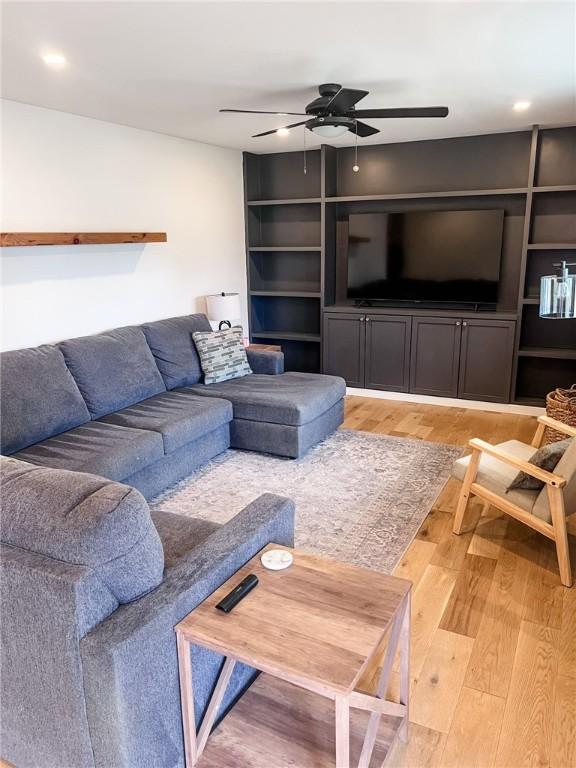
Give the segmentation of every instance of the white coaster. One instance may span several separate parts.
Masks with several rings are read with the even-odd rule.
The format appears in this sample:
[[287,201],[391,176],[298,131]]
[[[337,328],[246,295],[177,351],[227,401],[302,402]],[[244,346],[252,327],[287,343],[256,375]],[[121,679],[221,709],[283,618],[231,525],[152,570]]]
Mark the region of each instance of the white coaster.
[[276,549],[274,550],[269,550],[261,556],[261,562],[264,567],[270,570],[282,570],[288,568],[293,562],[293,554],[284,550]]

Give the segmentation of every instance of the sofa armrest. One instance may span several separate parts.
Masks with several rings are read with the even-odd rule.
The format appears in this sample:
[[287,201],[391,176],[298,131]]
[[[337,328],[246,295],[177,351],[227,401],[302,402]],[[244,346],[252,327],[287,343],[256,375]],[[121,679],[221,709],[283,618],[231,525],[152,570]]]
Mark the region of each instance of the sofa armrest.
[[[81,648],[86,702],[96,766],[153,765],[158,767],[183,765],[183,752],[175,625],[213,592],[269,542],[292,546],[294,533],[294,503],[288,499],[265,493],[249,505],[170,570],[159,588],[132,603],[120,606],[114,613],[83,638]],[[200,648],[193,648],[192,661],[196,718],[200,721],[222,665],[222,657]],[[237,695],[254,676],[254,671],[238,664],[230,684],[230,697]]]
[[254,350],[246,349],[249,365],[254,373],[261,374],[277,375],[284,373],[284,354],[281,352],[258,350]]

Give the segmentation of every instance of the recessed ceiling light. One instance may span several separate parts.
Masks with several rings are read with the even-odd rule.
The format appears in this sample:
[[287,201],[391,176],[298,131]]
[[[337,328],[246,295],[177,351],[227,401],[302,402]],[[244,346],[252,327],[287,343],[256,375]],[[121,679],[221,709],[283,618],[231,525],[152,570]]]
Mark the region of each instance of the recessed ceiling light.
[[525,101],[519,101],[515,103],[514,103],[513,107],[514,111],[516,111],[520,112],[525,111],[530,108],[531,104],[531,101],[527,101],[523,100]]
[[280,128],[276,130],[277,135],[282,136],[288,136],[290,132],[288,128],[283,128],[285,127],[281,128]]
[[46,65],[54,67],[62,67],[67,63],[66,58],[64,55],[57,53],[49,53],[42,56],[42,60]]

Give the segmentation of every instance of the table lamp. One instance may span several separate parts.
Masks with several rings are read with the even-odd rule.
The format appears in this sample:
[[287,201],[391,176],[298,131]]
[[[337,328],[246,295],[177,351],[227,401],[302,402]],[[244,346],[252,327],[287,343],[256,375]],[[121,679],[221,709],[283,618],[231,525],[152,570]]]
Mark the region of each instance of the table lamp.
[[241,317],[241,313],[240,302],[238,293],[228,293],[222,292],[222,293],[206,296],[207,314],[209,320],[218,323],[218,329],[228,328],[232,328],[232,321],[239,321]]

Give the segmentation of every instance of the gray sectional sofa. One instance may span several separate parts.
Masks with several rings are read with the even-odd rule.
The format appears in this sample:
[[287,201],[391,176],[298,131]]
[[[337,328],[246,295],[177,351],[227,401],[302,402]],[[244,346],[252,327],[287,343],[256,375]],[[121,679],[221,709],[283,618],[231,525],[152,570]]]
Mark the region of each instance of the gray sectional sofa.
[[252,374],[219,384],[203,385],[199,359],[192,338],[192,332],[211,330],[207,317],[197,314],[112,330],[97,335],[64,341],[58,344],[1,353],[1,453],[38,465],[93,473],[134,486],[149,498],[229,447],[266,452],[288,457],[298,457],[337,428],[343,419],[344,381],[337,377],[283,371],[283,354],[248,350]]
[[[224,526],[161,512],[150,513],[146,500],[230,446],[297,458],[342,422],[344,383],[340,378],[283,372],[283,355],[248,351],[251,375],[216,385],[205,386],[191,333],[211,329],[204,315],[191,315],[3,354],[0,361],[1,479],[0,564],[2,674],[1,678],[0,755],[21,768],[184,768],[174,625],[268,543],[293,544],[294,508],[290,500],[264,493]],[[196,716],[199,723],[222,664],[221,656],[196,648],[192,652]],[[224,706],[229,706],[253,678],[255,671],[240,665],[236,668]]]

